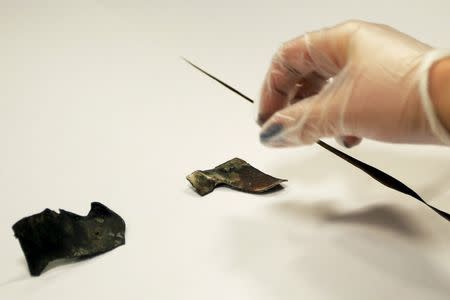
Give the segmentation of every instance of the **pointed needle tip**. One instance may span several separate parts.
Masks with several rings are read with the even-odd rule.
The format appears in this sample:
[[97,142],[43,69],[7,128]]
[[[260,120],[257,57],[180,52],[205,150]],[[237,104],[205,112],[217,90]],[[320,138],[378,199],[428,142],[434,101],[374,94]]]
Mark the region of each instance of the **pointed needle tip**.
[[195,68],[209,77],[222,85],[228,89],[232,91],[248,101],[252,103],[254,103],[254,101],[236,89],[209,73],[204,70],[183,57],[180,57],[193,67]]

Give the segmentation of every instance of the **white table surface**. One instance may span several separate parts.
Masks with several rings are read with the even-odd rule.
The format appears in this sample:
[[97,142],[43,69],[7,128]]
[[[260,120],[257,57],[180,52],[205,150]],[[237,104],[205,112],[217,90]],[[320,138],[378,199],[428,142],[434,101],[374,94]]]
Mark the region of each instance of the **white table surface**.
[[[254,107],[200,74],[180,60],[178,56],[186,56],[255,98],[272,54],[282,42],[305,32],[354,18],[389,24],[435,46],[450,47],[449,1],[239,1],[235,0],[221,1],[47,1],[1,0],[0,8],[0,299],[196,299],[287,299],[450,299],[450,224],[413,199],[386,188],[346,163],[316,146],[285,150],[268,149],[259,144]],[[104,255],[82,262],[57,266],[34,278],[30,276],[19,244],[10,227],[19,219],[47,208],[61,208],[84,215],[88,212],[91,201],[100,201],[121,215],[127,223],[126,245]],[[450,211],[450,155],[448,149],[430,146],[397,146],[366,141],[360,146],[347,152],[388,172],[408,184],[435,205]],[[209,168],[237,156],[274,176],[290,179],[281,192],[260,196],[252,195],[221,188],[201,198],[190,187],[184,176],[195,170]]]

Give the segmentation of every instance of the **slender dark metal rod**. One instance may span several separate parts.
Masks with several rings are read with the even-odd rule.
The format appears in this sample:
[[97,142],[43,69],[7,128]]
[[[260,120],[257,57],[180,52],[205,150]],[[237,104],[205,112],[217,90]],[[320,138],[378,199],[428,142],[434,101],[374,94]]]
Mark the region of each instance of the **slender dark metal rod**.
[[[357,159],[343,152],[320,140],[317,143],[317,144],[366,173],[371,177],[387,187],[408,195],[423,203],[445,219],[450,221],[450,214],[447,213],[432,206],[427,203],[413,190],[395,178],[380,170]],[[219,83],[242,97],[252,103],[254,103],[254,101],[234,88],[197,66],[185,58],[181,58],[189,64],[201,72]]]
[[254,100],[253,100],[242,93],[236,89],[219,79],[205,71],[188,60],[186,58],[182,57],[182,59],[192,66],[212,79],[216,81],[230,90],[242,97],[248,101],[252,103],[254,103]]
[[320,140],[316,143],[324,148],[343,159],[364,172],[377,181],[386,186],[397,191],[408,195],[414,198],[423,203],[430,208],[450,222],[450,214],[449,214],[430,205],[413,190],[400,181],[386,173],[353,157],[344,153],[337,149]]

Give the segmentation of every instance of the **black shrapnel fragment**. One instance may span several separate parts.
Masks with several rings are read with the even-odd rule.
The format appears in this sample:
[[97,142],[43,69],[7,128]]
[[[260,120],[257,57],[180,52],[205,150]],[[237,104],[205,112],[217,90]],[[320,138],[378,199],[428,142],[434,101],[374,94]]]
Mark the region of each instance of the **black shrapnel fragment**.
[[117,247],[125,244],[125,222],[120,216],[102,204],[97,202],[92,202],[89,214],[85,217],[63,210],[58,213],[47,208],[42,212],[22,219],[15,223],[12,228],[16,238],[18,238],[26,259],[31,275],[35,276],[39,276],[48,264],[52,261],[59,259],[86,258],[94,256],[111,250]]
[[201,171],[197,170],[186,177],[199,195],[203,196],[211,192],[219,185],[226,185],[232,188],[246,192],[253,193],[263,193],[281,186],[279,185],[286,180],[273,177],[264,173],[250,165],[245,161],[239,158],[234,158],[214,168],[215,169]]

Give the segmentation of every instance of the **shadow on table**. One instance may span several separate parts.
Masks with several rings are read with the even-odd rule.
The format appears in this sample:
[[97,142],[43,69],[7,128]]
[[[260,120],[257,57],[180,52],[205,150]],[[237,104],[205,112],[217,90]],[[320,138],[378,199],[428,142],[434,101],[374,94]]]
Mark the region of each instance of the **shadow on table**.
[[[270,207],[269,214],[257,219],[239,218],[232,221],[230,225],[230,235],[233,252],[233,266],[243,273],[261,283],[262,288],[269,299],[346,299],[450,299],[450,278],[446,270],[450,269],[450,262],[444,260],[441,267],[433,260],[435,241],[429,226],[424,226],[425,222],[417,213],[386,205],[379,205],[353,211],[340,212],[329,202],[318,201],[311,204],[305,204],[300,201],[287,201]],[[446,245],[438,244],[442,251],[450,251],[450,238],[445,238]],[[444,229],[440,235],[450,236],[449,231]],[[444,225],[449,225],[438,221],[437,227]]]
[[23,269],[27,271],[27,273],[14,277],[3,282],[0,282],[0,288],[1,288],[10,284],[16,283],[19,282],[24,281],[30,278],[30,276],[28,272],[28,267],[26,261],[24,257],[22,257],[18,260],[18,264],[20,264],[23,268]]
[[348,212],[340,212],[335,208],[331,202],[321,202],[313,204],[309,203],[307,204],[299,202],[289,201],[277,204],[272,207],[273,212],[301,220],[314,218],[317,221],[326,222],[329,224],[341,224],[357,226],[362,226],[390,231],[393,234],[397,234],[403,237],[408,237],[417,240],[427,239],[428,236],[425,230],[416,222],[407,216],[405,212],[398,207],[392,206],[386,204],[371,206]]
[[[337,147],[341,150],[385,172],[401,181],[414,190],[426,200],[431,201],[438,195],[450,190],[448,186],[448,180],[450,177],[450,169],[441,167],[450,163],[450,155],[433,155],[437,149],[432,149],[429,156],[424,150],[426,146],[417,146],[422,153],[416,155],[410,151],[404,153],[396,151],[392,151],[389,147],[378,147],[376,150],[369,147],[360,147],[355,152]],[[350,188],[354,187],[357,193],[359,184],[367,184],[368,175],[335,155],[322,149],[305,157],[302,154],[301,148],[298,155],[285,160],[278,160],[273,168],[271,172],[279,176],[285,177],[291,182],[298,182],[315,185],[320,184],[326,177],[337,178]],[[382,188],[386,188],[382,184],[372,179],[374,186],[378,185]]]
[[[54,269],[59,267],[72,265],[79,264],[97,256],[91,256],[93,257],[64,259],[60,259],[50,262],[42,272],[40,276],[44,276],[48,272]],[[28,280],[33,280],[31,279],[39,277],[37,276],[33,276],[29,274],[27,262],[24,257],[21,258],[19,263],[23,268],[25,270],[26,274],[15,277],[0,283],[0,288],[8,285],[17,283]]]

